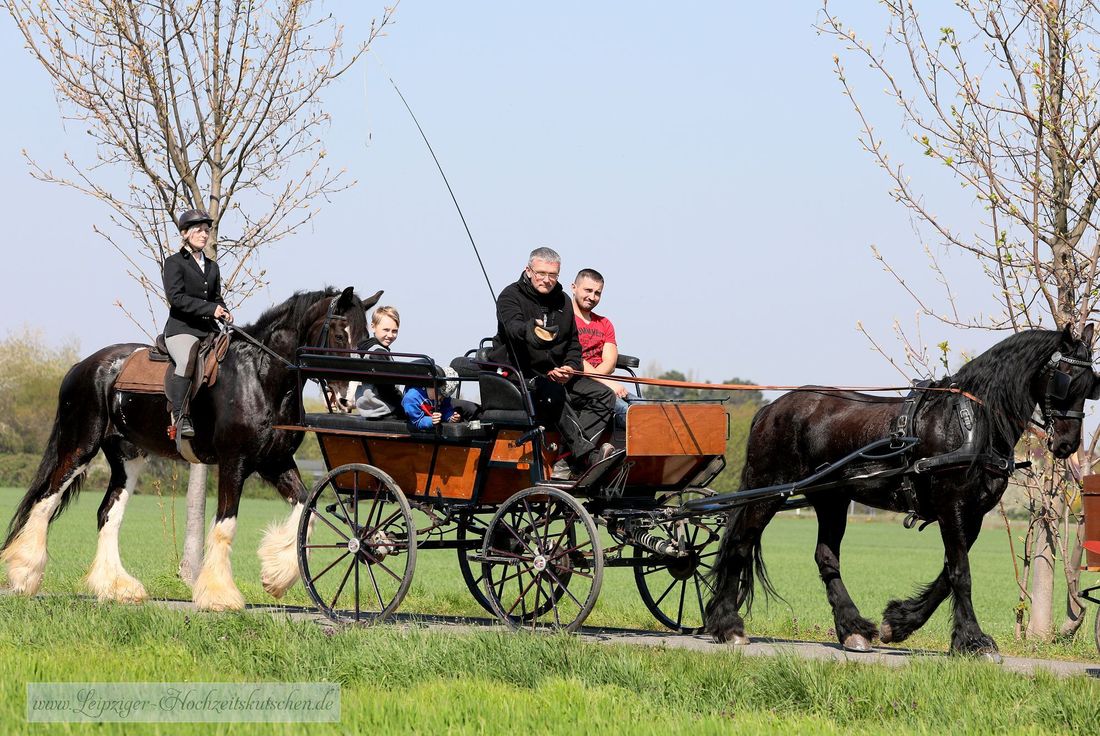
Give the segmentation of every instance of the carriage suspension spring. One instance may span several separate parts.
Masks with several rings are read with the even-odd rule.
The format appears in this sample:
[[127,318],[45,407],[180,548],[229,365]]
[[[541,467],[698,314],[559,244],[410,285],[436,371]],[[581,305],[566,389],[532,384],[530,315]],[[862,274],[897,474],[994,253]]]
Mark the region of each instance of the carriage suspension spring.
[[644,528],[640,528],[630,521],[622,522],[613,521],[608,523],[607,528],[612,535],[619,537],[623,540],[645,548],[662,556],[673,557],[683,557],[687,555],[676,542],[652,534]]

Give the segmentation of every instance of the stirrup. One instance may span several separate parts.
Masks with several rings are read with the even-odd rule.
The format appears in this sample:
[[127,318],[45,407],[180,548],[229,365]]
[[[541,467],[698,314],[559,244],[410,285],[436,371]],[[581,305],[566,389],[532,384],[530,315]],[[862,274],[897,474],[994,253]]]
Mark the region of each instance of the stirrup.
[[176,433],[178,437],[185,439],[192,439],[195,435],[195,431],[188,415],[183,415],[175,422]]

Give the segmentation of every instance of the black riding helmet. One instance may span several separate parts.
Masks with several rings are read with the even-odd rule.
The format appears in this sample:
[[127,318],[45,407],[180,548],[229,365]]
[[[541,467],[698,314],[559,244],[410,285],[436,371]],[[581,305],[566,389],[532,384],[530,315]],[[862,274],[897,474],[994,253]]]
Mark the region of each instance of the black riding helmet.
[[178,217],[178,228],[181,233],[193,226],[205,223],[211,225],[213,221],[206,211],[199,209],[192,209],[184,212]]

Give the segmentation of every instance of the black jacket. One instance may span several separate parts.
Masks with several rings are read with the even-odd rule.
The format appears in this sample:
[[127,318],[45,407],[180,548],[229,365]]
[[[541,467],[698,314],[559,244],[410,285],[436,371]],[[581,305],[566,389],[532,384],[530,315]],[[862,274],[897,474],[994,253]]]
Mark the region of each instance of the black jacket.
[[[496,362],[516,365],[526,378],[530,378],[536,373],[545,373],[556,367],[566,366],[582,370],[582,355],[575,324],[572,299],[566,295],[560,283],[546,296],[538,292],[523,273],[518,281],[504,288],[497,299],[498,328],[491,357]],[[557,331],[551,343],[543,343],[533,334],[536,319],[544,319],[551,332],[556,327]]]
[[207,335],[213,328],[211,320],[218,306],[225,306],[221,293],[220,272],[218,265],[213,259],[205,258],[205,269],[201,269],[187,247],[165,260],[162,275],[165,294],[170,306],[169,317],[164,328],[165,337],[181,334],[189,334],[199,337]]

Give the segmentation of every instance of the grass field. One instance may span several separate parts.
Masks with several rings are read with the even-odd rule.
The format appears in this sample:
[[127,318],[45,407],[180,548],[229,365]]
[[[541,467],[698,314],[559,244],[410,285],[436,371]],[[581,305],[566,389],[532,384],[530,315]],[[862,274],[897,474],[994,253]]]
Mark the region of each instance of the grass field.
[[[795,731],[809,733],[908,731],[1083,733],[1100,719],[1100,686],[1087,679],[1061,683],[1045,676],[1023,679],[978,662],[956,659],[923,661],[903,670],[774,659],[587,645],[567,636],[537,637],[492,632],[458,636],[389,627],[328,633],[316,626],[251,615],[184,614],[151,607],[101,605],[66,595],[82,591],[81,578],[94,552],[97,493],[88,490],[50,530],[50,562],[42,590],[50,595],[31,600],[0,597],[0,731],[23,730],[24,684],[29,681],[336,681],[342,684],[343,721],[339,724],[279,727],[146,725],[143,730],[177,733],[237,732],[340,733],[384,726],[388,732],[683,733]],[[832,641],[831,616],[811,556],[816,525],[811,517],[778,519],[765,535],[765,551],[774,583],[787,602],[760,603],[749,625],[751,634]],[[853,522],[843,555],[847,584],[866,615],[875,620],[887,601],[930,579],[941,565],[942,549],[934,527],[920,534],[895,524]],[[986,528],[974,551],[975,604],[982,624],[1006,652],[1097,660],[1089,624],[1071,644],[1034,646],[1013,640],[1014,585],[1004,529]],[[182,532],[183,500],[141,495],[132,500],[122,532],[123,560],[154,597],[189,597],[174,575]],[[453,551],[422,552],[404,612],[481,615],[457,572]],[[287,513],[281,501],[245,499],[234,554],[235,576],[248,601],[269,602],[259,585],[255,550],[264,526]],[[629,570],[610,570],[590,624],[658,628],[637,597]],[[949,607],[945,606],[912,642],[913,647],[944,651],[948,642]],[[0,515],[7,519],[21,491],[0,490]],[[42,730],[81,733],[94,726],[56,725]],[[295,587],[287,603],[309,604],[301,587]],[[97,733],[121,732],[109,726],[94,727]]]

